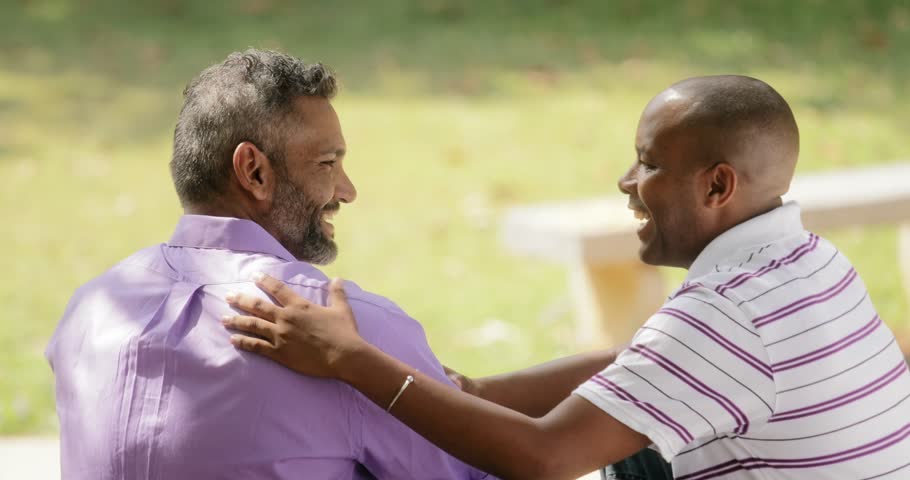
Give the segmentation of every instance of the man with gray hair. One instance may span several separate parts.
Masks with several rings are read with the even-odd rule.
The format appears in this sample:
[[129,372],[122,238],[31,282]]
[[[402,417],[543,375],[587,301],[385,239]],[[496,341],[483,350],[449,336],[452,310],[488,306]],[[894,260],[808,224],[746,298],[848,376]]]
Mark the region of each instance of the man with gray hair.
[[[342,204],[354,201],[357,192],[344,170],[345,139],[330,100],[336,91],[336,79],[326,67],[274,52],[248,50],[207,69],[188,85],[176,128],[171,173],[185,213],[168,242],[139,251],[80,288],[72,298],[45,352],[56,376],[57,409],[61,430],[62,476],[67,479],[294,478],[321,479],[389,478],[464,479],[487,476],[442,452],[342,382],[314,379],[301,382],[290,370],[231,348],[220,318],[233,312],[221,299],[233,292],[255,292],[250,276],[261,271],[282,279],[302,296],[320,304],[325,302],[327,279],[313,264],[331,263],[337,252],[330,220]],[[349,295],[363,335],[381,349],[451,386],[443,369],[428,346],[421,326],[388,300],[353,287]]]

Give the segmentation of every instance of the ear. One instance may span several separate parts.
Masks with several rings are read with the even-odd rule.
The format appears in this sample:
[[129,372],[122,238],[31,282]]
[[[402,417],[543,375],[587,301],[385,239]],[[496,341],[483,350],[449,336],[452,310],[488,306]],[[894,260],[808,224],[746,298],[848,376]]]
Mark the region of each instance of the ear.
[[262,201],[271,200],[274,189],[276,178],[274,170],[268,157],[252,142],[244,141],[235,148],[232,159],[234,175],[242,189],[248,192],[255,200]]
[[731,200],[738,187],[738,177],[735,169],[728,163],[724,162],[720,162],[709,168],[706,172],[708,186],[705,198],[705,205],[710,208],[719,208],[728,204]]

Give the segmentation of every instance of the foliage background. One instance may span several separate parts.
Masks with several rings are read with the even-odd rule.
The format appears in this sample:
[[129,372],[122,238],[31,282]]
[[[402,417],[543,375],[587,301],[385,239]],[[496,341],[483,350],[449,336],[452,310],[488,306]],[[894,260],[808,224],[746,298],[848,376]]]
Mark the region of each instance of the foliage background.
[[[336,218],[342,256],[329,270],[394,299],[425,325],[431,344],[444,361],[473,376],[502,371],[572,352],[572,323],[562,268],[510,256],[497,243],[497,221],[504,208],[519,203],[615,193],[615,179],[633,159],[633,135],[640,111],[651,96],[682,77],[716,73],[746,73],[770,82],[792,103],[804,137],[799,172],[894,161],[910,157],[906,132],[910,119],[910,6],[901,1],[543,0],[416,0],[352,1],[230,0],[226,1],[2,0],[0,7],[0,179],[0,249],[4,274],[0,282],[4,326],[0,332],[0,434],[54,432],[52,375],[41,353],[71,293],[77,286],[139,248],[167,239],[180,212],[167,173],[172,130],[184,84],[204,67],[248,46],[275,48],[335,67],[345,87],[336,103],[349,144],[348,168],[359,189],[359,199]],[[884,318],[899,332],[908,325],[908,308],[897,273],[894,227],[824,232],[854,260]]]

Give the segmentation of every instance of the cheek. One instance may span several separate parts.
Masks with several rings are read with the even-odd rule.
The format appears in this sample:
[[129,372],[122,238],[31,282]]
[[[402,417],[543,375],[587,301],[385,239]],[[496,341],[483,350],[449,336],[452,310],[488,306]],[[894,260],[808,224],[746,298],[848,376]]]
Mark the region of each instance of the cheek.
[[681,249],[687,249],[701,237],[703,227],[693,198],[689,192],[685,191],[677,191],[673,196],[665,212],[665,228],[669,234],[673,236],[675,244]]
[[654,210],[660,210],[664,202],[663,198],[666,194],[667,186],[661,178],[653,175],[649,176],[641,175],[638,181],[638,194],[640,199],[651,212],[655,214]]
[[649,210],[658,230],[662,231],[664,235],[670,235],[675,238],[686,235],[691,228],[692,212],[691,197],[670,179],[655,175],[641,180],[639,184],[639,195],[641,200]]
[[309,178],[305,185],[305,190],[308,196],[312,201],[324,204],[329,202],[333,195],[333,179],[331,174],[327,172],[318,172]]

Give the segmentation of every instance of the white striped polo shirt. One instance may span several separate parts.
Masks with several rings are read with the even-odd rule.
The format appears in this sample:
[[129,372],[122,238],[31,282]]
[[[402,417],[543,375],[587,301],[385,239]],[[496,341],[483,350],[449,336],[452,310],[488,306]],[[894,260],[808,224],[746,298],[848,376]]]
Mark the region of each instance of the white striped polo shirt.
[[910,478],[910,374],[892,333],[877,315],[864,285],[851,264],[832,244],[803,229],[798,205],[790,203],[734,227],[711,242],[691,266],[687,280],[637,332],[629,348],[609,368],[591,378],[574,392],[648,438],[665,459],[672,462],[675,478],[685,480],[762,478],[767,479],[825,479]]

